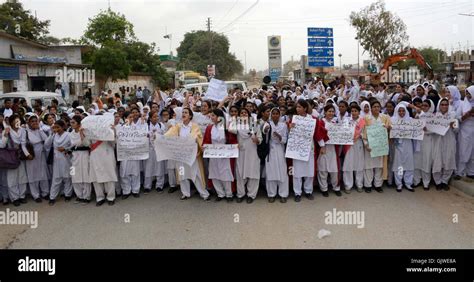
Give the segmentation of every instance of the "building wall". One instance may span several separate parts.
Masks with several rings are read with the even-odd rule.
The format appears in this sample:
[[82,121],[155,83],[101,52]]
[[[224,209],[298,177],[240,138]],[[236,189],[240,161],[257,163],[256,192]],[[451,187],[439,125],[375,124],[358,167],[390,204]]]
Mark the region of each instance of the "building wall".
[[[128,79],[126,80],[120,79],[114,82],[110,79],[109,78],[105,84],[105,91],[111,89],[113,94],[119,92],[119,88],[122,86],[129,87],[130,89],[134,87],[135,86],[144,88],[146,85],[152,92],[154,88],[154,84],[151,76],[143,75],[129,75]],[[97,94],[101,91],[96,91]],[[96,87],[98,87],[98,85],[96,82]],[[98,88],[95,89],[98,90]]]

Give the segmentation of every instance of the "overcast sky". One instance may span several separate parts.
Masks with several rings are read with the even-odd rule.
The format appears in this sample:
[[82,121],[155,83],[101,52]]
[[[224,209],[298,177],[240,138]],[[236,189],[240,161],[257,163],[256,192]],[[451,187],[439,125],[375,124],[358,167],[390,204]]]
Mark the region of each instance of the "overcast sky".
[[[207,17],[212,19],[212,30],[226,34],[230,41],[230,48],[243,63],[246,52],[247,69],[254,68],[261,70],[268,68],[266,39],[268,35],[282,35],[282,60],[296,59],[307,53],[307,27],[330,27],[334,28],[335,54],[342,53],[342,64],[357,64],[357,43],[355,39],[355,31],[349,24],[348,18],[351,11],[358,11],[376,0],[333,0],[329,1],[301,0],[223,0],[219,1],[197,0],[100,0],[93,1],[83,0],[21,0],[25,8],[35,12],[39,18],[51,20],[50,32],[52,36],[78,38],[83,34],[89,18],[111,5],[112,10],[125,14],[126,18],[133,23],[135,32],[139,39],[146,42],[156,42],[161,54],[170,54],[170,41],[163,38],[166,31],[172,35],[172,49],[174,54],[187,31],[205,29]],[[401,0],[386,0],[387,8],[401,17],[407,26],[410,45],[416,47],[428,45],[447,50],[469,47],[474,50],[474,17],[462,16],[457,14],[474,12],[474,0]],[[367,54],[363,55],[360,47],[361,60],[368,58]],[[336,57],[336,65],[340,61]]]

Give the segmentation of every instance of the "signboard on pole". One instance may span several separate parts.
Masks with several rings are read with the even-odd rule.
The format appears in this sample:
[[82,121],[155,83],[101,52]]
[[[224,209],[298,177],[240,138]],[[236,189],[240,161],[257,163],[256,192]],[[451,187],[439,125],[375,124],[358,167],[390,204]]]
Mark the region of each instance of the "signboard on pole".
[[268,44],[268,49],[269,73],[270,77],[271,77],[273,82],[276,82],[278,78],[281,74],[282,73],[281,44],[281,36],[275,36],[268,36],[267,40]]
[[334,47],[333,28],[323,28],[309,27],[307,35],[308,35],[308,67],[334,67]]

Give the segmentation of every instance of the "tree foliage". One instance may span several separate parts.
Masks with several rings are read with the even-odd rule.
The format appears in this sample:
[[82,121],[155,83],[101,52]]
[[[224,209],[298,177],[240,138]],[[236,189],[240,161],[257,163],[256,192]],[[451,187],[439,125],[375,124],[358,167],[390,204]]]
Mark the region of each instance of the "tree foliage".
[[216,65],[216,78],[226,80],[231,79],[234,75],[242,73],[243,67],[240,61],[236,59],[235,55],[229,52],[229,43],[228,38],[224,35],[219,34],[215,32],[199,31],[187,32],[184,38],[177,50],[180,61],[178,64],[178,69],[190,70],[198,72],[203,75],[207,75],[207,65]]
[[39,41],[49,33],[49,29],[50,21],[48,20],[42,21],[30,14],[32,13],[28,10],[25,10],[20,2],[12,0],[14,1],[8,1],[0,5],[0,28],[6,31],[7,33],[34,41]]
[[385,9],[385,4],[383,0],[379,0],[358,12],[352,12],[350,15],[350,23],[357,31],[357,38],[359,38],[361,46],[377,61],[380,63],[384,61],[391,53],[399,53],[408,41],[408,36],[406,32],[406,26],[400,18],[395,14]]

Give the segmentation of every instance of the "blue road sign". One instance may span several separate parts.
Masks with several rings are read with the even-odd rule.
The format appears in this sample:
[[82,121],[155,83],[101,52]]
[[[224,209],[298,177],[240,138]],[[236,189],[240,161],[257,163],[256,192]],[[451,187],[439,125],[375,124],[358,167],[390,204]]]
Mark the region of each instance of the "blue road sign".
[[334,49],[332,48],[308,48],[308,57],[333,57],[334,53]]
[[308,36],[317,37],[333,37],[333,28],[312,28],[308,27]]
[[334,41],[334,39],[332,38],[308,38],[308,47],[333,47]]
[[308,57],[308,65],[311,67],[333,67],[334,65],[334,59],[332,58],[326,58],[312,57]]
[[269,74],[271,78],[272,81],[276,82],[280,76],[281,74],[281,69],[276,68],[272,68],[271,70],[270,68],[270,72]]

